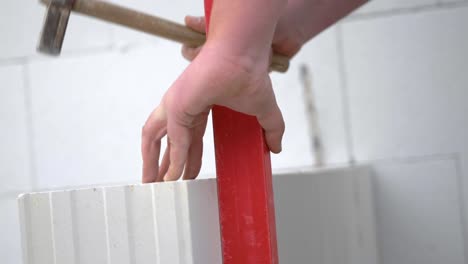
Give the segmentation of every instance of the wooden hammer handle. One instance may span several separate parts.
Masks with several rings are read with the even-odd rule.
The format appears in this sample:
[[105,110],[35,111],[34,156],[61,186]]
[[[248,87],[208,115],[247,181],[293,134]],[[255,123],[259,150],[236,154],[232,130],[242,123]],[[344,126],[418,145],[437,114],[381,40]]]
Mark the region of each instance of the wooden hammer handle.
[[[111,22],[151,34],[181,43],[196,47],[202,45],[206,40],[206,36],[185,26],[165,19],[140,12],[103,1],[95,0],[75,0],[72,10],[79,13],[100,19],[106,21]],[[270,69],[279,72],[287,72],[289,65],[289,59],[285,56],[274,54],[271,62]],[[49,4],[51,0],[39,0],[44,3]]]

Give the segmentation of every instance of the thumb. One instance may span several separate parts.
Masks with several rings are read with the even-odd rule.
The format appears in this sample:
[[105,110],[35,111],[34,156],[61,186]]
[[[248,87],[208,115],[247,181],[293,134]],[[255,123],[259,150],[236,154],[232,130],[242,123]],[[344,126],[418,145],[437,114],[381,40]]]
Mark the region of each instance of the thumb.
[[273,91],[271,86],[271,82],[268,77],[267,84],[269,87],[268,88],[271,92],[267,95],[263,97],[264,102],[258,105],[262,105],[261,110],[256,116],[259,123],[264,130],[266,142],[271,152],[276,153],[280,153],[282,149],[282,140],[284,133],[285,129],[285,125],[283,117],[280,109],[278,105]]
[[257,118],[260,124],[265,132],[265,138],[268,146],[271,152],[278,154],[282,151],[282,140],[285,129],[285,125],[282,114],[278,106],[275,101],[274,106],[265,114]]

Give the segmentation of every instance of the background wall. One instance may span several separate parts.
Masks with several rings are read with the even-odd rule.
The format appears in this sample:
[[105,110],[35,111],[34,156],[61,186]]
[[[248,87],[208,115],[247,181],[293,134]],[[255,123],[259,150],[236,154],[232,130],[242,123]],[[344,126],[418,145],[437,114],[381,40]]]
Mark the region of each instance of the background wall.
[[[299,65],[306,63],[311,69],[325,149],[326,163],[332,165],[347,164],[349,160],[373,163],[375,168],[376,205],[381,259],[383,264],[428,263],[468,263],[466,242],[468,170],[468,89],[468,0],[374,0],[306,45],[294,60],[287,75],[272,74],[275,90],[287,124],[283,154],[272,157],[274,169],[313,165],[299,75]],[[0,163],[0,258],[3,263],[20,263],[19,231],[15,198],[19,192],[67,186],[139,181],[141,168],[139,145],[142,125],[165,91],[187,64],[179,55],[180,47],[176,44],[111,25],[75,15],[71,17],[63,54],[60,58],[50,58],[38,55],[35,51],[44,12],[44,8],[34,1],[18,0],[5,0],[0,11]],[[160,0],[113,0],[118,3],[182,22],[185,14],[202,14],[202,1],[174,0],[170,5]],[[214,177],[214,158],[210,123],[205,139],[205,152],[201,177]]]

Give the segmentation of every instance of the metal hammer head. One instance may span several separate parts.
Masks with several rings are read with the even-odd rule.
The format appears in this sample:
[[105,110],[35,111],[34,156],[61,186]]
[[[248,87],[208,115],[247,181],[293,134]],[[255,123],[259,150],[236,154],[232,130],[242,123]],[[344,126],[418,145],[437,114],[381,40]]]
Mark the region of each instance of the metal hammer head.
[[44,25],[42,31],[38,48],[38,51],[46,54],[53,55],[59,55],[61,51],[62,46],[66,30],[69,18],[74,2],[74,0],[40,0],[43,2],[48,2],[47,13],[45,18]]

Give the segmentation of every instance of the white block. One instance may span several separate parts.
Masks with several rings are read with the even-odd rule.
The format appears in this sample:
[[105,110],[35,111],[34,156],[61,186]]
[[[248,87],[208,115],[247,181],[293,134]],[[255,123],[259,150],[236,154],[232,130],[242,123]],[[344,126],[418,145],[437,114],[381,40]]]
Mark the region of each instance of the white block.
[[23,191],[29,189],[31,184],[30,173],[29,135],[27,129],[27,122],[26,97],[23,79],[22,66],[4,66],[0,68],[0,159],[0,178],[1,184],[0,189],[0,193],[10,191]]
[[70,207],[72,196],[70,192],[55,192],[50,194],[50,201],[51,199],[50,208],[51,218],[53,219],[52,224],[54,229],[53,233],[53,237],[56,263],[66,263],[75,264],[75,243],[73,239],[74,222],[72,212],[72,208]]
[[465,242],[461,211],[460,179],[454,161],[449,159],[433,160],[383,162],[375,164],[375,185],[378,234],[382,264],[438,264],[442,263],[459,264],[466,263],[464,252]]
[[347,263],[351,264],[378,263],[377,244],[375,232],[373,197],[369,170],[361,167],[346,169],[327,170],[310,173],[285,174],[274,177],[274,189],[280,263],[315,263],[328,264]]
[[[165,263],[196,264],[209,263],[213,264],[222,263],[221,254],[216,187],[215,179],[204,180],[86,189],[58,192],[71,194],[72,199],[59,201],[56,192],[27,194],[19,198],[26,264],[50,263],[51,259],[57,259],[57,239],[50,238],[62,233],[62,241],[73,240],[62,245],[62,252],[70,252],[67,261],[58,263]],[[274,183],[280,263],[373,264],[378,262],[375,240],[375,233],[369,169],[363,167],[337,169],[281,175],[274,178]],[[70,201],[62,216],[68,215],[72,228],[71,237],[62,231],[56,233],[58,220],[51,216],[49,204],[59,204]],[[60,214],[56,205],[52,215]]]
[[21,246],[20,231],[20,226],[19,221],[17,204],[14,198],[9,198],[0,200],[0,211],[1,209],[0,218],[0,256],[1,262],[6,264],[15,263],[21,264],[22,262]]

